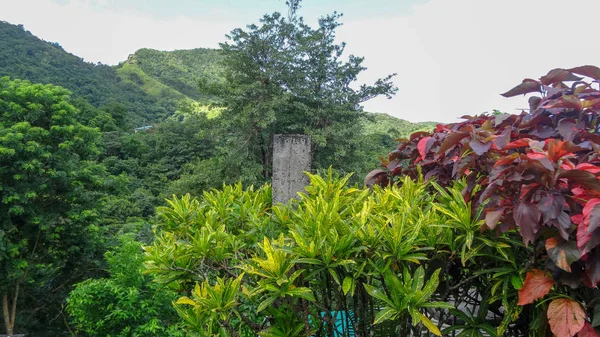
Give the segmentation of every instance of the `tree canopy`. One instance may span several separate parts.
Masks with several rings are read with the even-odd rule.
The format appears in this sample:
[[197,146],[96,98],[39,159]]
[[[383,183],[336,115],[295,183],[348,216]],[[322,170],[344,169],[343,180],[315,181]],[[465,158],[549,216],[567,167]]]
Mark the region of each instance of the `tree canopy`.
[[79,124],[76,120],[76,109],[67,100],[69,91],[52,85],[43,85],[2,77],[0,81],[0,187],[2,194],[0,209],[0,287],[5,325],[8,335],[12,333],[20,291],[35,282],[55,282],[60,280],[62,271],[76,274],[82,258],[93,245],[88,240],[93,240],[93,233],[88,226],[96,214],[93,209],[94,194],[91,189],[101,184],[103,169],[93,161],[97,155],[100,133],[96,130]]
[[345,43],[336,43],[335,36],[341,15],[336,13],[322,17],[315,28],[306,24],[298,13],[300,1],[289,3],[289,12],[287,17],[277,12],[263,16],[258,25],[249,25],[245,30],[240,28],[233,30],[228,36],[228,42],[221,44],[223,58],[224,74],[221,80],[204,79],[201,83],[201,89],[212,93],[221,98],[220,104],[225,107],[223,121],[228,132],[225,140],[229,145],[229,155],[238,158],[236,166],[249,161],[259,164],[255,174],[267,180],[271,175],[272,135],[279,133],[301,133],[308,134],[313,138],[314,164],[316,168],[323,168],[335,163],[336,168],[348,170],[352,167],[358,147],[353,136],[362,133],[360,119],[363,114],[360,104],[372,98],[382,95],[390,97],[397,91],[391,81],[393,75],[389,75],[370,85],[356,86],[357,77],[365,69],[362,65],[363,58],[352,55],[344,56]]

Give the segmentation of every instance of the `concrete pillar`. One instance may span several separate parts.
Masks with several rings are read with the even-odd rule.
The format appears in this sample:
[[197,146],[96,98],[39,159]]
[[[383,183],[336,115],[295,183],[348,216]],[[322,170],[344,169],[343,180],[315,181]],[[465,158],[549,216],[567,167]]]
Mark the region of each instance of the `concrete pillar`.
[[310,137],[306,135],[290,134],[292,135],[274,135],[273,142],[273,173],[272,177],[273,199],[273,204],[280,203],[286,203],[291,199],[297,197],[297,192],[303,191],[305,187],[309,184],[309,179],[304,172],[310,171],[311,165],[311,148]]

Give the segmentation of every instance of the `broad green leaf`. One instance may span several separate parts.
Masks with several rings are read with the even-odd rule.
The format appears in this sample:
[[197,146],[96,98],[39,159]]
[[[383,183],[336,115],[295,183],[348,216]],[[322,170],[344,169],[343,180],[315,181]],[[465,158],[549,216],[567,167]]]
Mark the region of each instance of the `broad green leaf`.
[[415,292],[422,289],[424,282],[425,274],[423,266],[419,266],[414,273],[411,288],[413,292]]
[[343,282],[342,289],[345,295],[347,295],[351,289],[354,283],[354,279],[350,277],[346,277]]
[[430,298],[437,288],[439,284],[439,274],[441,269],[437,269],[431,276],[429,280],[427,282],[420,297],[419,296],[416,300],[419,305],[426,302]]
[[410,307],[409,306],[408,311],[411,317],[412,323],[413,326],[417,325],[421,319],[421,314],[416,308]]
[[182,296],[184,297],[180,297],[176,302],[176,304],[185,304],[195,306],[196,304],[196,302],[195,302],[188,297],[186,296]]
[[279,296],[273,295],[269,296],[264,300],[264,301],[260,303],[257,309],[257,313],[261,312],[263,310],[272,304],[278,297]]
[[311,289],[304,287],[300,287],[298,288],[288,289],[285,293],[288,295],[295,297],[300,297],[306,299],[310,301],[315,301],[315,299]]
[[448,309],[452,309],[455,307],[451,304],[446,302],[436,301],[432,301],[434,302],[428,302],[420,304],[419,307],[424,308],[435,308]]
[[368,284],[363,284],[364,287],[368,294],[384,302],[389,306],[393,308],[395,305],[386,295],[384,292],[377,288]]
[[434,323],[422,313],[419,313],[420,317],[420,320],[427,329],[432,333],[437,336],[442,336],[442,335],[440,331]]
[[378,324],[384,321],[394,318],[398,315],[397,311],[393,308],[385,307],[384,309],[380,311],[375,315],[374,322],[373,324]]

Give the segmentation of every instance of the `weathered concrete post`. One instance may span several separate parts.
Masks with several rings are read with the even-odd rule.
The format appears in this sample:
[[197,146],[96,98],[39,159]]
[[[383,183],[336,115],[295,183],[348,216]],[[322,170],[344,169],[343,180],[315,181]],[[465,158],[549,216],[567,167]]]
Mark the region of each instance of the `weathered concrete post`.
[[273,200],[273,204],[280,203],[286,203],[291,199],[297,197],[297,193],[303,190],[309,183],[309,179],[304,173],[304,171],[310,171],[311,165],[311,148],[310,137],[307,135],[289,134],[291,135],[274,135],[273,142],[273,173],[272,178]]

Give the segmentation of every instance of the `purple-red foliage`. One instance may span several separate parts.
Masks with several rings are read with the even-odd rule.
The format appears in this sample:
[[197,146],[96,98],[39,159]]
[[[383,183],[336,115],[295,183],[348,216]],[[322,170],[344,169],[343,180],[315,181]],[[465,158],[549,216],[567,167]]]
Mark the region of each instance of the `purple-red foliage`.
[[595,288],[600,280],[600,132],[600,92],[597,88],[600,77],[600,67],[584,66],[570,69],[554,69],[538,80],[528,79],[502,95],[508,97],[537,92],[540,97],[530,97],[530,111],[516,115],[502,114],[496,115],[464,116],[465,121],[444,125],[440,124],[431,132],[417,132],[404,141],[382,161],[383,169],[372,171],[364,180],[367,185],[387,185],[402,175],[417,176],[420,168],[426,179],[434,178],[441,186],[449,186],[454,180],[465,178],[468,184],[462,195],[476,206],[485,203],[485,221],[489,229],[502,232],[517,228],[525,244],[543,242],[547,268],[558,283],[576,287],[582,284]]

